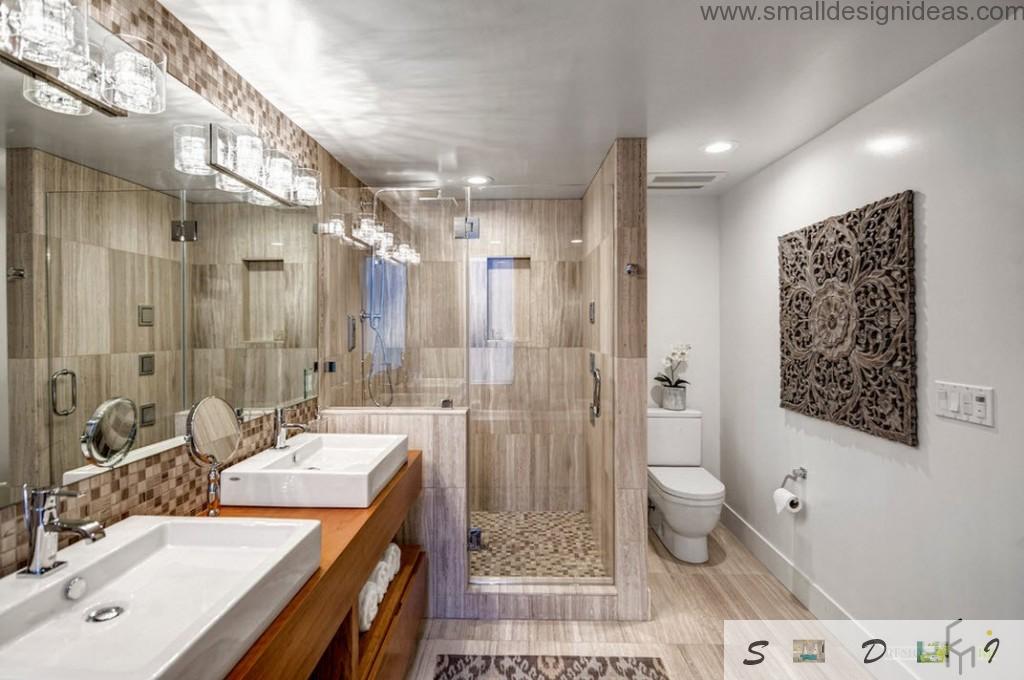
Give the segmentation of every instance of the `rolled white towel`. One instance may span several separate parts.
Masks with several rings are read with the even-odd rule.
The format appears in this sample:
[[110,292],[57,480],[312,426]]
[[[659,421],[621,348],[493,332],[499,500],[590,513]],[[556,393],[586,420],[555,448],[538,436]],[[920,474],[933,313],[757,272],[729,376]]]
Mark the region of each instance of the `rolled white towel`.
[[400,570],[401,562],[401,550],[396,544],[392,543],[385,549],[384,558],[388,564],[392,580]]
[[371,574],[370,580],[376,584],[380,591],[380,596],[378,602],[384,598],[390,581],[389,568],[386,562],[382,560],[376,566]]
[[359,632],[365,632],[369,630],[378,612],[379,604],[382,598],[378,584],[371,579],[365,583],[359,594],[358,609],[358,614]]

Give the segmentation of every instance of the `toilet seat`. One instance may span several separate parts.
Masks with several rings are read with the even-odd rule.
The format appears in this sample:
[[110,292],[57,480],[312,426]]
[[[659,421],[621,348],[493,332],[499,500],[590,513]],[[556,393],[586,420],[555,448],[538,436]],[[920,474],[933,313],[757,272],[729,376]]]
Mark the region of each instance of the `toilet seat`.
[[648,467],[649,478],[660,491],[667,496],[685,501],[715,501],[724,499],[725,493],[725,487],[720,481],[702,467],[659,467]]

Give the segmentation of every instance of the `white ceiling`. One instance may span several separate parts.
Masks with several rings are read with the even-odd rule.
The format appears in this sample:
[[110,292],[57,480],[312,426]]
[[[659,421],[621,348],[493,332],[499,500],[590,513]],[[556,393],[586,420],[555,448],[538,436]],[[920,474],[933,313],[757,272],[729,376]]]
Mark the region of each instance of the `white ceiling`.
[[[615,137],[646,136],[649,140],[649,172],[726,170],[730,174],[704,191],[721,191],[782,156],[989,28],[984,22],[891,24],[883,27],[868,23],[704,23],[697,4],[688,0],[363,0],[357,2],[332,0],[160,0],[236,70],[368,184],[383,185],[435,182],[459,184],[464,176],[482,172],[510,189],[491,188],[490,195],[579,196]],[[701,151],[706,142],[722,138],[739,141],[738,150],[711,158]]]

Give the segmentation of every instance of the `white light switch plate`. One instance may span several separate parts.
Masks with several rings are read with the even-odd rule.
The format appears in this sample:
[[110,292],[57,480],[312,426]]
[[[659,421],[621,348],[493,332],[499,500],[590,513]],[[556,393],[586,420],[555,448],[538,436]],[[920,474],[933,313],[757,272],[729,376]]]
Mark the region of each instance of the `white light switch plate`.
[[959,420],[989,427],[994,427],[994,390],[990,387],[969,385],[942,381],[935,381],[936,393],[936,414],[942,417]]

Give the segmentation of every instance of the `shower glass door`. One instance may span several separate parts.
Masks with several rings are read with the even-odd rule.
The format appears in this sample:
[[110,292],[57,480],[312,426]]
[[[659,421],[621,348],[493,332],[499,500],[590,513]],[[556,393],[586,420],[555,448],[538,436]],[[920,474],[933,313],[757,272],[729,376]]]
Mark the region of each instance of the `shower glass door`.
[[470,433],[470,580],[476,583],[510,582],[611,582],[611,567],[592,521],[589,410],[595,393],[586,341],[589,323],[589,298],[586,294],[580,200],[474,200],[472,213],[481,220],[481,238],[470,241],[467,265]]

